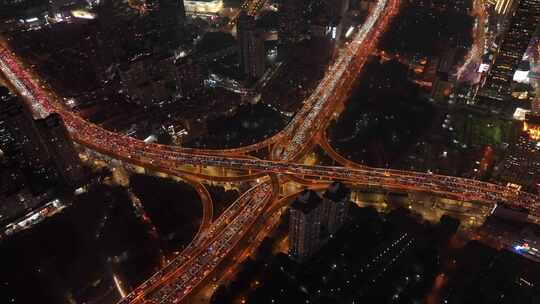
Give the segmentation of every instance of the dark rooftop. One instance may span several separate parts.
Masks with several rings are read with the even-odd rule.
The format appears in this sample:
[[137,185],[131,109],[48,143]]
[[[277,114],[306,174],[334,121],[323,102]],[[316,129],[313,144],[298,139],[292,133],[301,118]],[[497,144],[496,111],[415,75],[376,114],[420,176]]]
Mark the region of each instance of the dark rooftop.
[[347,188],[343,183],[339,182],[333,182],[328,188],[324,194],[323,196],[326,198],[331,200],[337,202],[348,200],[350,199],[350,189]]
[[497,202],[497,207],[502,207],[502,208],[518,212],[529,214],[529,210],[527,208],[519,206],[512,205],[504,202],[499,202],[498,204]]
[[306,189],[298,196],[292,204],[291,208],[298,210],[306,214],[310,213],[310,212],[316,208],[322,203],[322,199],[315,191]]

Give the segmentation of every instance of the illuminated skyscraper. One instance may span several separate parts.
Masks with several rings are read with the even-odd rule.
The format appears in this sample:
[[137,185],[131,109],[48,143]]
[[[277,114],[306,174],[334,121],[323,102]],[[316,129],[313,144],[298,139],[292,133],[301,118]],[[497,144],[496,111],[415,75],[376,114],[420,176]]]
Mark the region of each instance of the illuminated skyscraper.
[[243,12],[239,17],[237,27],[237,31],[239,46],[240,68],[247,77],[250,82],[258,79],[265,73],[265,57],[264,40],[259,30],[257,30],[254,17],[250,16]]
[[520,185],[528,190],[533,191],[540,190],[540,104],[538,99],[534,99],[531,105],[531,112],[526,114],[523,123],[523,129],[517,142],[510,147],[505,159],[500,167],[502,181]]
[[519,0],[516,6],[516,10],[510,18],[509,27],[503,38],[493,64],[481,93],[481,95],[494,100],[503,100],[510,96],[511,90],[511,86],[514,74],[528,46],[540,20],[540,0]]
[[517,142],[511,146],[502,164],[499,169],[500,173],[499,180],[503,182],[516,184],[522,187],[526,190],[535,191],[540,183],[540,140],[533,140],[528,133],[523,133],[519,138]]

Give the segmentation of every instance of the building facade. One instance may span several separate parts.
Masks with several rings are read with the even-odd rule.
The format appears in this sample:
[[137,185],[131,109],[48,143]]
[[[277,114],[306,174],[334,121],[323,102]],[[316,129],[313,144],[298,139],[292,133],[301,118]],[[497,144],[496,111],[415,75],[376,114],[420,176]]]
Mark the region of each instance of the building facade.
[[240,66],[248,81],[254,81],[259,79],[265,72],[265,57],[264,40],[261,32],[257,29],[254,17],[250,16],[245,13],[241,13],[238,20],[237,30],[239,49]]
[[481,95],[496,101],[502,101],[506,99],[510,96],[513,77],[531,40],[540,20],[540,0],[520,0],[517,4],[514,12],[510,19],[508,28],[503,38],[492,66],[481,92]]
[[159,9],[165,25],[178,26],[183,25],[185,18],[186,11],[185,6],[183,0],[159,0]]
[[54,180],[54,174],[50,167],[50,162],[51,156],[41,136],[40,131],[32,116],[30,110],[25,107],[25,105],[14,96],[10,94],[6,87],[1,87],[0,98],[0,148],[11,161],[17,164],[22,170],[30,172],[34,175],[46,180]]
[[346,222],[350,200],[351,191],[345,185],[339,182],[334,182],[329,187],[323,196],[324,202],[324,208],[325,222],[326,230],[331,238]]
[[323,200],[317,193],[311,190],[305,190],[293,203],[290,208],[289,227],[289,255],[294,259],[301,261],[309,257],[320,248],[322,241],[321,227],[323,220]]
[[41,134],[43,139],[46,144],[50,154],[55,156],[51,158],[51,160],[60,178],[65,185],[73,187],[82,183],[85,178],[85,174],[81,164],[80,159],[64,123],[59,114],[54,113],[43,119],[37,121],[41,130]]
[[524,132],[519,138],[517,142],[510,147],[508,152],[499,169],[500,171],[499,180],[503,182],[516,184],[533,192],[540,182],[540,140],[538,141],[531,139],[528,134]]
[[0,148],[8,161],[25,173],[26,178],[32,181],[33,185],[39,184],[44,186],[57,184],[58,180],[62,185],[75,186],[82,182],[85,176],[80,160],[67,131],[66,127],[58,114],[52,114],[43,119],[34,120],[31,114],[22,101],[10,95],[6,88],[0,87]]
[[350,190],[341,183],[335,182],[328,187],[322,198],[315,192],[311,190],[304,190],[293,203],[290,208],[289,225],[289,255],[294,259],[300,261],[306,260],[339,231],[340,228],[346,223],[350,201]]
[[290,49],[303,38],[308,30],[308,25],[304,20],[305,10],[307,6],[306,1],[300,0],[288,0],[282,2],[279,7],[279,26],[278,33],[280,46],[278,51],[281,57],[292,50]]

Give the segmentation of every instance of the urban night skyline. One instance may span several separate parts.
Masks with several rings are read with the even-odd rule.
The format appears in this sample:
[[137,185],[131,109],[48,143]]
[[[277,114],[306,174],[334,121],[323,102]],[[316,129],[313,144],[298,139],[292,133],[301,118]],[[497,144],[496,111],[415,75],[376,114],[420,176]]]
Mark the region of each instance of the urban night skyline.
[[540,303],[540,0],[0,0],[0,257],[0,303],[132,304],[399,303],[453,304],[470,303]]

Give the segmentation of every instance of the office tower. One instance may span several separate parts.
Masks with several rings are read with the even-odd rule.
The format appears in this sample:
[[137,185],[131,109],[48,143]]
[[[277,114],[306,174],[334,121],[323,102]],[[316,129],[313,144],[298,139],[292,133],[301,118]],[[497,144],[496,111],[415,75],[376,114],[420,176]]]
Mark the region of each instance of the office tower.
[[449,48],[438,61],[436,68],[436,74],[432,87],[430,97],[433,100],[437,102],[442,102],[447,100],[452,92],[455,81],[454,76],[456,72],[455,67],[457,48]]
[[540,141],[532,140],[526,132],[519,137],[517,142],[510,147],[508,152],[500,167],[499,181],[511,183],[521,186],[525,190],[535,191],[537,186],[540,182]]
[[502,163],[500,177],[502,181],[517,184],[531,191],[540,191],[540,104],[538,99],[534,99],[531,103],[531,112],[526,114],[523,123],[523,128],[517,142],[509,147],[508,152]]
[[185,99],[189,100],[200,94],[204,93],[204,72],[202,66],[190,58],[189,58],[176,62],[178,70],[178,80],[179,94]]
[[320,248],[322,240],[321,226],[323,215],[323,201],[317,193],[311,190],[305,190],[292,204],[290,208],[289,227],[289,255],[294,259],[301,261],[309,257]]
[[10,125],[7,124],[11,122],[12,114],[11,106],[13,102],[16,102],[16,97],[10,94],[7,88],[0,86],[0,198],[15,192],[23,188],[25,184],[23,176],[21,171],[15,160],[20,152],[16,139],[10,129]]
[[265,58],[264,41],[260,31],[257,30],[254,17],[248,15],[244,12],[242,12],[239,17],[237,27],[237,31],[239,46],[240,67],[242,71],[246,76],[248,81],[254,81],[259,79],[264,74],[265,68]]
[[63,122],[58,114],[51,114],[46,119],[34,120],[30,112],[22,102],[10,94],[5,87],[0,87],[0,148],[9,162],[24,172],[34,190],[38,192],[43,190],[56,182],[59,176],[64,185],[74,186],[81,182],[84,176],[80,161]]
[[501,101],[510,96],[511,90],[511,85],[514,74],[528,46],[540,20],[540,0],[521,0],[516,4],[516,9],[510,20],[509,27],[503,38],[493,64],[486,81],[482,89],[481,95],[493,100],[497,100]]
[[490,216],[491,217],[504,220],[515,222],[527,222],[529,214],[529,210],[524,207],[514,206],[510,204],[507,204],[503,202],[498,202],[492,210]]
[[118,63],[126,56],[123,46],[125,42],[122,41],[125,35],[120,34],[126,28],[122,25],[121,18],[117,15],[120,10],[118,7],[121,3],[113,0],[99,0],[101,4],[94,9],[98,17],[96,20],[96,30],[92,36],[95,44],[95,55],[90,57],[90,61],[87,68],[93,68],[97,77],[102,83],[107,90],[114,91],[118,91],[117,87],[109,83],[116,75],[116,71],[113,67]]
[[531,111],[525,115],[525,118],[523,126],[523,130],[529,135],[529,139],[538,142],[540,145],[540,94],[540,87],[536,87],[536,94],[537,94],[535,98],[531,100]]
[[45,144],[40,135],[39,130],[30,112],[21,101],[9,93],[6,87],[0,87],[0,148],[7,156],[11,161],[15,162],[18,166],[27,171],[31,171],[33,176],[39,176],[48,180],[53,180],[53,174],[50,169],[49,164],[50,155]]
[[148,20],[151,25],[149,28],[149,39],[155,39],[154,47],[161,52],[168,53],[173,53],[182,39],[183,33],[183,26],[185,18],[185,8],[183,0],[147,0],[146,3],[149,13]]
[[328,12],[326,8],[323,8],[323,10],[316,14],[312,19],[310,27],[310,34],[312,43],[315,48],[313,54],[317,54],[324,64],[337,53],[338,47],[342,34],[343,22],[344,18],[341,17]]
[[159,0],[159,7],[160,13],[163,19],[163,23],[167,25],[178,26],[182,25],[184,21],[185,17],[185,8],[183,0]]
[[10,94],[7,88],[3,87],[0,87],[0,150],[2,151],[2,155],[5,155],[7,158],[7,149],[14,146],[15,141],[12,134],[9,130],[9,126],[7,124],[9,116],[7,116],[7,104],[10,100],[16,98]]
[[146,5],[150,12],[154,12],[156,16],[161,27],[168,28],[177,28],[182,25],[185,19],[185,8],[183,0],[147,0]]
[[325,0],[326,4],[326,7],[328,7],[330,11],[330,15],[336,16],[337,17],[341,17],[345,15],[345,14],[348,10],[350,5],[350,1],[348,0]]
[[300,0],[283,0],[279,7],[279,45],[280,43],[279,51],[281,56],[291,51],[292,47],[301,40],[307,31],[308,25],[304,18],[304,11],[306,7],[306,1]]
[[53,156],[51,160],[55,167],[62,182],[69,186],[77,186],[82,182],[85,176],[78,154],[69,135],[66,127],[62,119],[59,114],[54,113],[43,119],[37,120],[41,133],[42,137],[45,142],[50,153]]
[[341,228],[346,221],[350,202],[350,190],[343,183],[337,182],[333,182],[323,195],[324,204],[323,213],[323,217],[325,220],[323,224],[326,228],[329,235],[332,236]]

